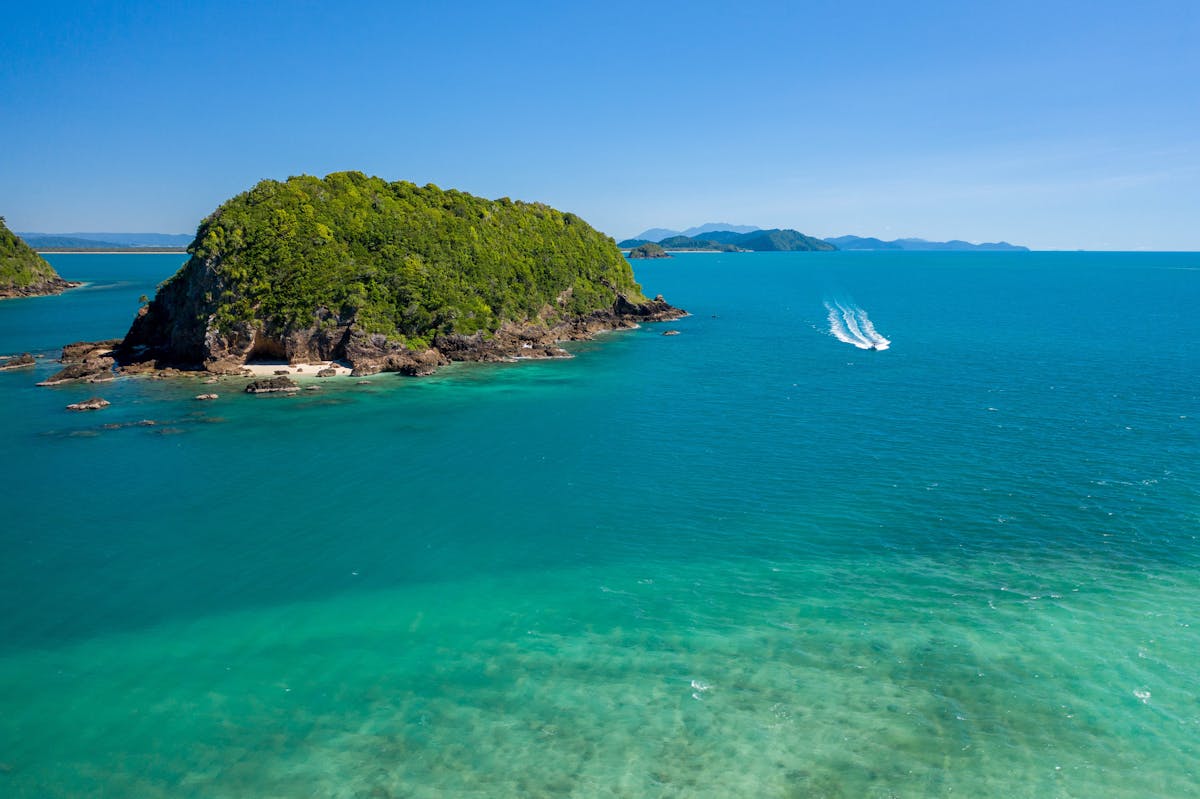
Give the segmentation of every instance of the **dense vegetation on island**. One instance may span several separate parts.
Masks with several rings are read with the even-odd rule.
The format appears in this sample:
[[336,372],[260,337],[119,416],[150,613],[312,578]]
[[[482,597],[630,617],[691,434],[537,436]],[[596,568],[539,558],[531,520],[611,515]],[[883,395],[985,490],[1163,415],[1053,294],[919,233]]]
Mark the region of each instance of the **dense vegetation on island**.
[[56,294],[76,285],[62,279],[50,264],[7,227],[4,218],[0,216],[0,298]]
[[542,204],[486,199],[455,191],[341,171],[323,178],[300,176],[281,182],[267,179],[223,204],[199,226],[188,263],[164,284],[133,325],[123,347],[126,353],[149,351],[166,362],[244,361],[257,355],[296,358],[309,356],[338,357],[353,343],[369,340],[377,351],[400,348],[411,352],[437,346],[438,337],[470,336],[486,340],[507,324],[538,325],[545,329],[598,312],[626,311],[646,301],[627,261],[612,241],[578,217]]
[[[746,232],[726,231],[709,231],[694,237],[682,235],[669,236],[655,243],[667,249],[735,252],[740,251],[768,252],[793,251],[832,251],[838,249],[834,245],[791,229],[771,229]],[[630,239],[618,243],[622,248],[632,248],[648,243],[643,239]]]
[[742,238],[736,239],[733,243],[742,248],[760,252],[779,251],[833,251],[837,249],[834,245],[791,229],[771,229],[745,234]]
[[531,319],[566,290],[572,291],[566,311],[580,314],[612,303],[615,290],[641,298],[640,286],[610,240],[576,217],[541,205],[478,198],[462,192],[368,177],[347,171],[320,179],[306,175],[281,182],[266,180],[223,205],[202,223],[189,251],[194,258],[171,282],[185,282],[189,273],[211,264],[228,285],[215,299],[214,310],[219,329],[253,318],[286,328],[310,325],[318,307],[353,317],[366,332],[403,336],[427,344],[431,333],[495,330],[503,319]]
[[644,243],[630,249],[628,256],[631,259],[640,259],[667,258],[671,257],[661,245],[653,243]]

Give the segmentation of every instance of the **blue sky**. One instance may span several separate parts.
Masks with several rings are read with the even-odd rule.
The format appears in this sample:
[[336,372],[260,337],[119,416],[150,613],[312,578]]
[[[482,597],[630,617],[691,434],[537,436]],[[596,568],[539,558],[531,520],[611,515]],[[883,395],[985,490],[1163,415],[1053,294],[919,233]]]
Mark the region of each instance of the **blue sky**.
[[9,3],[0,37],[0,212],[16,230],[58,232],[90,230],[188,232],[219,203],[264,178],[350,169],[482,194],[543,201],[576,213],[617,238],[654,226],[681,228],[710,221],[790,227],[812,234],[1007,240],[1041,248],[1200,249],[1200,3],[1187,2],[844,2],[740,3],[305,3]]

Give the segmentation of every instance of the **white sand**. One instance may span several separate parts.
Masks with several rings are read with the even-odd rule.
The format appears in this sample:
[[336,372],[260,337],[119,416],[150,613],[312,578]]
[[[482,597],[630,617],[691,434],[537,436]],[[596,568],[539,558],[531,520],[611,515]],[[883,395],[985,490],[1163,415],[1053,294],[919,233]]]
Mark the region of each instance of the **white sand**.
[[286,370],[290,376],[315,377],[320,370],[328,368],[336,368],[338,376],[349,376],[352,370],[348,367],[336,362],[322,362],[295,364],[289,364],[284,362],[274,363],[261,363],[245,364],[243,368],[250,370],[255,377],[269,377],[274,376],[276,372]]

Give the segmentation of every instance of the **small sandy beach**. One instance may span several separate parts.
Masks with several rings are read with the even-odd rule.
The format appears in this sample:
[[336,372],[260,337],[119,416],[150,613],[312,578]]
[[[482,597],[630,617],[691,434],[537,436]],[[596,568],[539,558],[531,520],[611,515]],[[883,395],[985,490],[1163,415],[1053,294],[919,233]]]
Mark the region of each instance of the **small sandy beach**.
[[339,376],[350,376],[352,371],[349,367],[337,362],[322,362],[295,364],[289,364],[284,362],[274,363],[259,363],[245,364],[244,368],[252,372],[255,377],[273,377],[277,372],[286,371],[291,376],[306,376],[315,377],[319,371],[329,368],[334,368]]

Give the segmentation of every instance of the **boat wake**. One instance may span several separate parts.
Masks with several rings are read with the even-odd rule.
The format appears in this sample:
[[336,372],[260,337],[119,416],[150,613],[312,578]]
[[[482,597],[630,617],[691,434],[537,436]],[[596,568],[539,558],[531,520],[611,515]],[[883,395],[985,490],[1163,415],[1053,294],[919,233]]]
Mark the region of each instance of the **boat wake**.
[[850,344],[860,349],[887,350],[891,342],[877,331],[864,310],[851,301],[826,300],[824,304],[827,310],[831,334],[840,341]]

